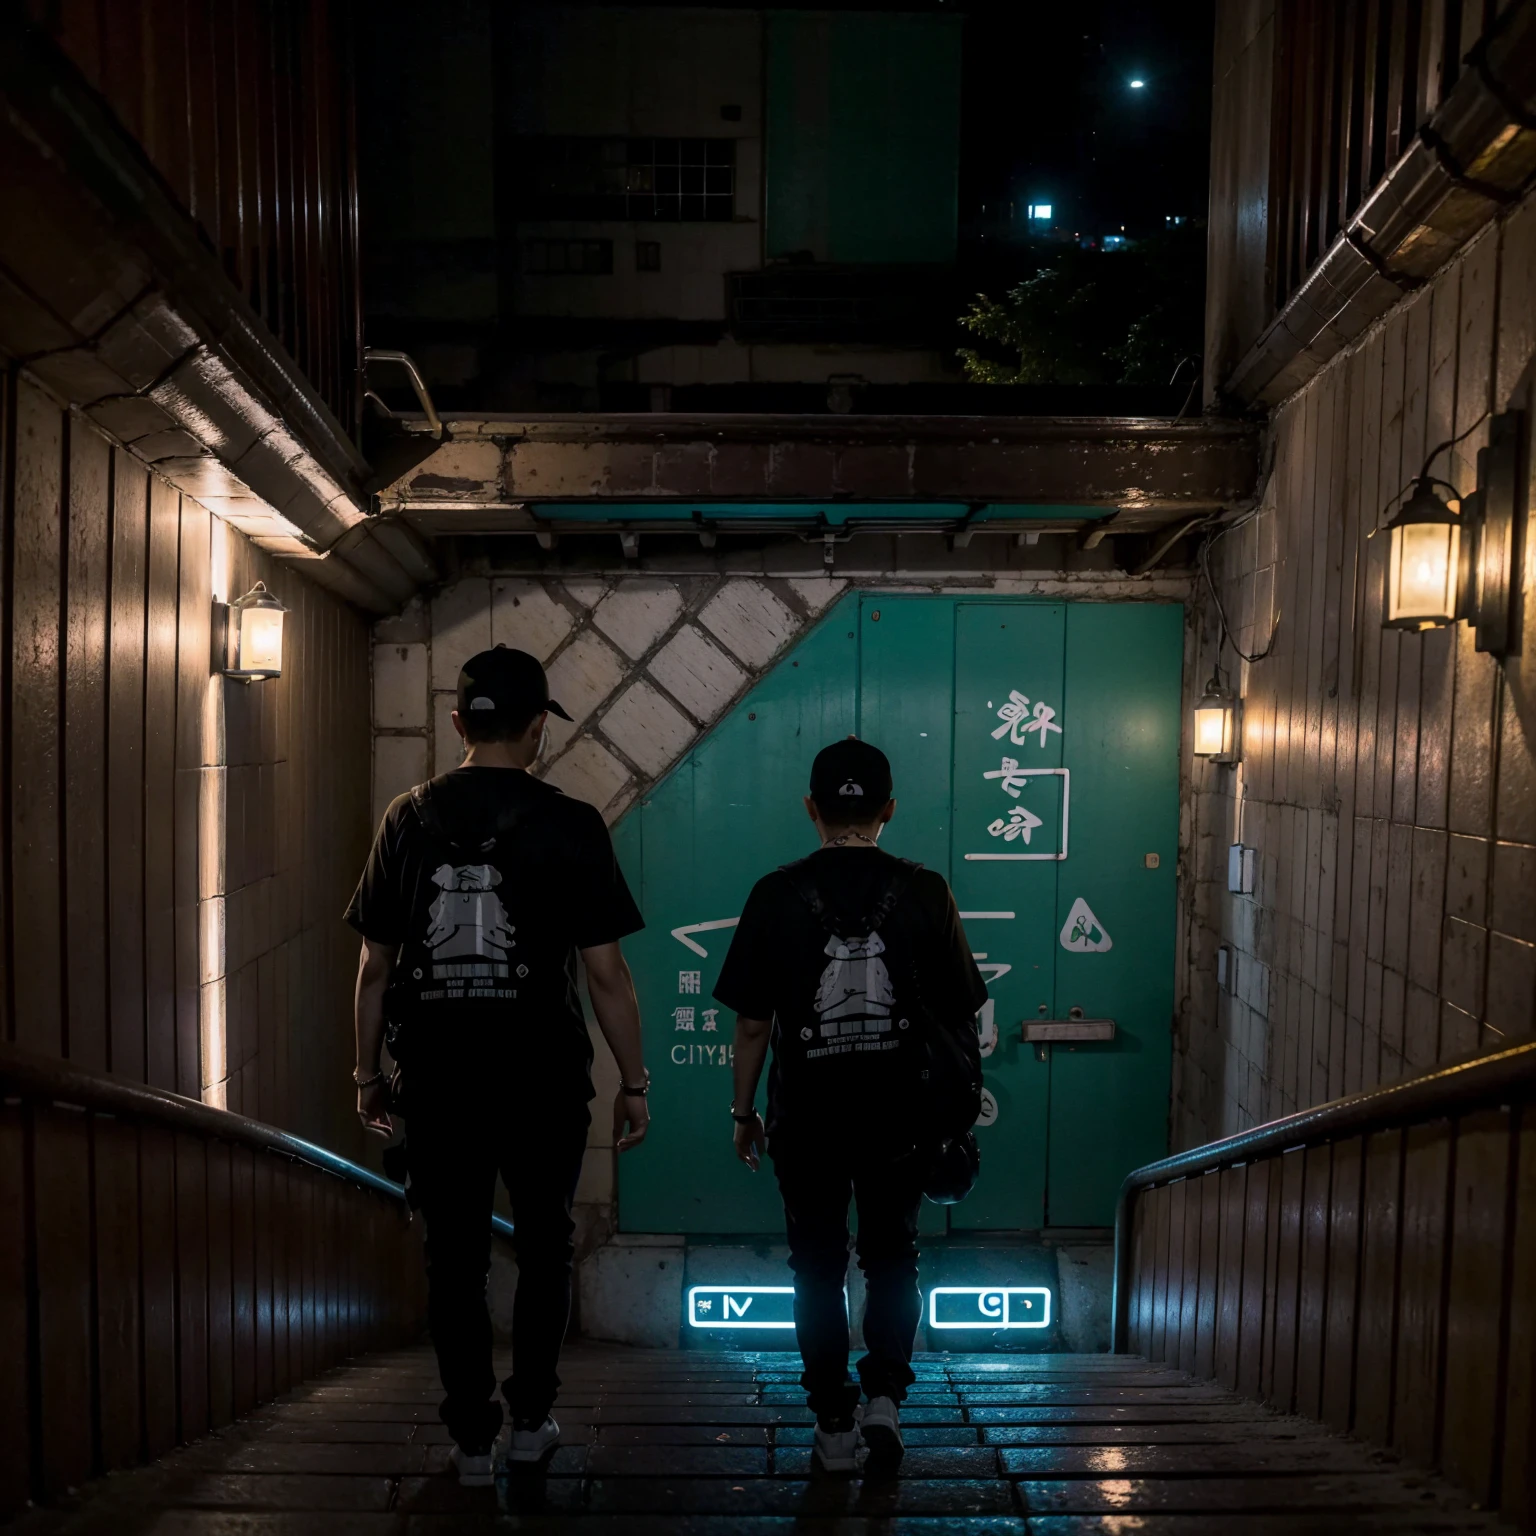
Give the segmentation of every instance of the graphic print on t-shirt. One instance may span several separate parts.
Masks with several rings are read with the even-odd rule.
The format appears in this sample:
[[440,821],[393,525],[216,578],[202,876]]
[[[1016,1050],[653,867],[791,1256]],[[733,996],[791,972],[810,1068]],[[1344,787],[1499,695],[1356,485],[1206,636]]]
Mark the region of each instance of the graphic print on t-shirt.
[[[861,937],[829,937],[824,952],[830,959],[820,978],[814,1004],[823,1046],[806,1053],[809,1058],[843,1053],[853,1050],[883,1050],[897,1045],[890,1037],[895,996],[883,956],[886,948],[878,932]],[[907,1021],[902,1019],[898,1026],[905,1029]],[[880,1039],[854,1038],[870,1036],[885,1037]]]
[[433,975],[437,979],[468,977],[508,977],[507,954],[514,946],[514,931],[503,904],[493,888],[501,883],[501,873],[488,864],[454,866],[444,863],[430,877],[441,892],[428,909],[430,922],[425,942],[433,955]]

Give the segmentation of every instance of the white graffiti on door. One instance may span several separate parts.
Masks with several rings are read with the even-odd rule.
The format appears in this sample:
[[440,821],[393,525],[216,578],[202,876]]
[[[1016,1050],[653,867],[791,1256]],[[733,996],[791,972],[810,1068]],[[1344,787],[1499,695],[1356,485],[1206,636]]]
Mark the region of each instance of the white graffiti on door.
[[1013,798],[1017,799],[1023,787],[1027,785],[1030,774],[1028,770],[1022,770],[1016,759],[1004,756],[1001,760],[1001,765],[998,770],[984,771],[982,775],[984,780],[1001,780],[1000,787]]
[[1084,899],[1080,897],[1074,901],[1060,935],[1061,946],[1070,951],[1081,953],[1100,953],[1109,951],[1113,947],[1111,937],[1102,926]]
[[[966,861],[996,861],[1065,860],[1068,854],[1070,795],[1070,770],[1063,768],[1016,768],[1016,776],[1023,779],[1056,777],[1061,780],[1061,793],[1058,847],[1052,851],[1004,852],[967,852],[963,856]],[[994,837],[1006,843],[1030,845],[1032,833],[1044,823],[1021,804],[1010,808],[1009,819],[997,818],[986,829]]]
[[1050,732],[1063,734],[1063,727],[1056,722],[1056,710],[1038,699],[1031,707],[1029,699],[1017,690],[1011,690],[1008,700],[995,711],[1003,723],[991,732],[993,739],[1000,739],[1007,734],[1014,745],[1021,746],[1028,742],[1030,732],[1038,732],[1037,741],[1043,749]]
[[1024,844],[1029,845],[1032,831],[1043,825],[1043,821],[1022,805],[1011,808],[1007,821],[999,817],[989,824],[987,830],[994,837],[1001,837],[1007,842],[1022,837]]

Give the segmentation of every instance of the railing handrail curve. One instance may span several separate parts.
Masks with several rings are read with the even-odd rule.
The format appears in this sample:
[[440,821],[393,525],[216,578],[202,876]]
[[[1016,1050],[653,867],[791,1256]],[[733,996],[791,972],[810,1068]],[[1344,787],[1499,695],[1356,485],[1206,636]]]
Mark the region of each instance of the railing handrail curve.
[[1128,1342],[1131,1250],[1129,1225],[1136,1196],[1144,1190],[1296,1149],[1494,1107],[1518,1097],[1536,1095],[1536,1039],[1493,1052],[1464,1058],[1392,1084],[1370,1088],[1269,1122],[1133,1170],[1122,1183],[1116,1206],[1113,1310],[1113,1352],[1124,1353]]
[[[173,1130],[244,1145],[260,1151],[287,1156],[359,1186],[405,1202],[406,1188],[332,1151],[266,1123],[194,1100],[156,1086],[133,1082],[35,1054],[9,1044],[0,1044],[0,1100],[14,1098],[49,1102],[97,1112],[152,1121]],[[497,1235],[511,1238],[514,1226],[503,1217],[492,1216],[492,1228]]]

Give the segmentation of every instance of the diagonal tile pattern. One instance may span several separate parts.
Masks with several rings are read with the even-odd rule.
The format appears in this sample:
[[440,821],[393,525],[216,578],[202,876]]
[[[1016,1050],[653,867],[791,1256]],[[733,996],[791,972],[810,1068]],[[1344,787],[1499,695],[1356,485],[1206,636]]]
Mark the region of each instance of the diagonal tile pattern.
[[1497,1533],[1505,1529],[1440,1482],[1373,1451],[1138,1358],[1099,1356],[923,1355],[904,1419],[908,1449],[898,1475],[813,1476],[810,1465],[811,1420],[803,1406],[794,1354],[645,1351],[578,1347],[565,1357],[561,1444],[545,1468],[504,1477],[495,1489],[461,1489],[448,1466],[448,1439],[436,1417],[437,1382],[426,1348],[364,1358],[143,1471],[92,1486],[71,1507],[36,1511],[15,1526],[16,1536],[136,1536],[409,1536],[515,1529],[564,1536],[847,1536],[867,1531],[886,1536],[1065,1536],[1086,1532],[1168,1536],[1321,1536],[1349,1532]]

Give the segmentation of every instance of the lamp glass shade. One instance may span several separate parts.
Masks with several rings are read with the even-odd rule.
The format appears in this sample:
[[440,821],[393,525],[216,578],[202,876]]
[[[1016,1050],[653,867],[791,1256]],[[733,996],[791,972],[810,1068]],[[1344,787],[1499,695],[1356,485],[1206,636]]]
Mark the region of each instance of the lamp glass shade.
[[1389,524],[1387,626],[1418,629],[1454,623],[1460,574],[1460,516],[1422,484],[1405,508]]
[[1194,754],[1201,756],[1220,755],[1227,750],[1231,709],[1230,702],[1224,699],[1207,697],[1199,702],[1194,713]]
[[287,609],[259,581],[252,591],[229,606],[229,663],[224,675],[249,681],[276,678],[281,675],[284,620]]
[[238,665],[240,671],[249,674],[280,675],[282,662],[282,644],[284,621],[284,611],[264,608],[251,608],[241,614]]

